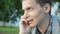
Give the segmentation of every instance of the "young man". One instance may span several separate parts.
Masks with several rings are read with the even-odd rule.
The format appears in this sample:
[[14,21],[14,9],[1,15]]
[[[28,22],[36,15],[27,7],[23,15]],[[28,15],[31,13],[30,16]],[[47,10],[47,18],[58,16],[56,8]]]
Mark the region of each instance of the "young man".
[[[55,25],[59,23],[55,20],[56,22],[56,23],[53,21],[52,21],[50,13],[51,9],[51,1],[49,0],[22,0],[22,9],[24,10],[24,14],[21,18],[20,27],[20,34],[58,34],[59,32],[57,29],[59,29],[59,27],[57,27],[56,31],[54,28],[56,28]],[[60,25],[56,25],[58,26]],[[55,23],[52,23],[53,22]],[[53,24],[53,25],[52,26],[52,24]]]

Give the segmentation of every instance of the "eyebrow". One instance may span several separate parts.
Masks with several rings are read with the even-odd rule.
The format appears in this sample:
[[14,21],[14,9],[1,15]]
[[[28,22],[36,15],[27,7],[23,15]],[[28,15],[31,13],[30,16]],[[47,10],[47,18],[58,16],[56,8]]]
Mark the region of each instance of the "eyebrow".
[[32,7],[27,7],[23,9],[22,7],[22,10],[27,9]]

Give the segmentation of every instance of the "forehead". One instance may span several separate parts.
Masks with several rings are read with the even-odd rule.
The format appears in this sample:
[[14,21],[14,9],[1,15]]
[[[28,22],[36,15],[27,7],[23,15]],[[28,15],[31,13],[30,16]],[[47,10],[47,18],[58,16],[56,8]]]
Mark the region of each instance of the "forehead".
[[37,6],[36,0],[23,0],[22,3],[22,9],[24,9],[28,7],[33,7]]

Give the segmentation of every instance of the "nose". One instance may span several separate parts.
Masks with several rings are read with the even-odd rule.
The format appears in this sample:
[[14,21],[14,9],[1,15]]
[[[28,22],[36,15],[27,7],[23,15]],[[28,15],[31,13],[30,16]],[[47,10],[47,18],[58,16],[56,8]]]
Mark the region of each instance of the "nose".
[[28,14],[24,14],[24,18],[26,19],[30,16]]

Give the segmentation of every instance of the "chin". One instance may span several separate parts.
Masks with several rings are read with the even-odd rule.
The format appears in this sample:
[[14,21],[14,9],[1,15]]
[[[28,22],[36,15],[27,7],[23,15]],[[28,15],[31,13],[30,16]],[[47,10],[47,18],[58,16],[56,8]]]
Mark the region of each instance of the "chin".
[[36,27],[36,25],[34,24],[30,24],[31,27]]

